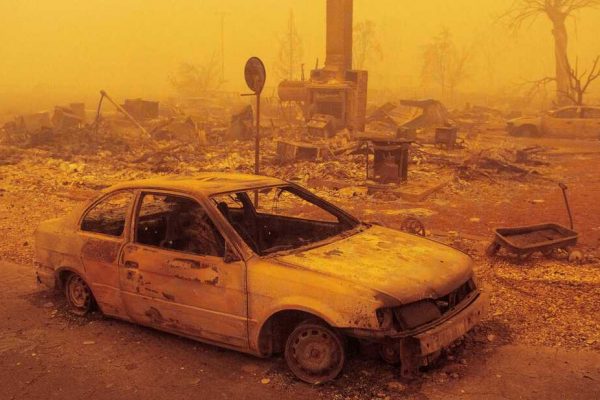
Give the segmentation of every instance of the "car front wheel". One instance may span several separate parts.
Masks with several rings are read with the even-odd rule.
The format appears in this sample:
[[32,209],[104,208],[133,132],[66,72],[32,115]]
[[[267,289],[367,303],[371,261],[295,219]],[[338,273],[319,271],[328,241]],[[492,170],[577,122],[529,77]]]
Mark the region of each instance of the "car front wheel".
[[331,380],[337,377],[344,366],[346,355],[343,337],[325,323],[317,320],[308,320],[298,324],[288,337],[285,349],[285,358],[288,366],[295,376],[303,381],[312,384],[320,384]]
[[85,315],[92,310],[93,298],[91,291],[85,281],[79,275],[72,273],[66,278],[65,285],[65,295],[71,312],[77,315]]

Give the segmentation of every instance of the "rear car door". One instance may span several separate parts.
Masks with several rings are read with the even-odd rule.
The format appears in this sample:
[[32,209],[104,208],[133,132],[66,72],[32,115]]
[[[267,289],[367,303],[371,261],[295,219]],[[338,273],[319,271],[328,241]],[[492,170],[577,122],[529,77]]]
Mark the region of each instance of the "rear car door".
[[77,234],[82,241],[81,256],[85,271],[85,278],[93,293],[97,303],[105,314],[127,319],[127,315],[121,298],[119,284],[118,258],[121,250],[128,238],[129,224],[135,197],[134,191],[128,190],[121,190],[102,197],[86,210],[80,222],[80,228]]
[[120,271],[121,288],[130,318],[140,323],[236,348],[247,348],[246,272],[245,263],[238,258],[225,257],[225,240],[201,204],[195,199],[181,194],[158,191],[142,191],[138,199],[132,231],[132,241],[124,247]]

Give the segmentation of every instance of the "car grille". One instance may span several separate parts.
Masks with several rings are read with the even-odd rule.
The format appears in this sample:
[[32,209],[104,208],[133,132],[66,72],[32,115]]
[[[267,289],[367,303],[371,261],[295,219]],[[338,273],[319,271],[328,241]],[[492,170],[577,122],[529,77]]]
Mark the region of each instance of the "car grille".
[[[391,308],[393,325],[398,330],[411,330],[427,324],[433,322],[452,310],[473,292],[477,287],[471,278],[469,280],[448,294],[444,296],[434,299],[427,299],[415,302],[398,307]],[[382,313],[378,318],[380,319],[380,324],[384,324],[384,317]]]

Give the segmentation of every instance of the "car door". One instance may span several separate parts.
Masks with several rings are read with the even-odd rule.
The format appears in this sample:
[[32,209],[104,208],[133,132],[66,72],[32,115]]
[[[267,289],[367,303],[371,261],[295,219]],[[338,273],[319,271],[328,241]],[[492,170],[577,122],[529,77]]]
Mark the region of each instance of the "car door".
[[80,254],[85,273],[85,278],[93,293],[96,301],[105,314],[127,319],[128,317],[120,293],[118,257],[128,238],[129,224],[135,198],[135,193],[130,190],[122,190],[105,195],[84,211],[77,234],[82,241]]
[[579,107],[565,107],[545,116],[544,115],[542,127],[544,133],[550,136],[567,137],[576,136],[581,122]]
[[583,127],[582,132],[584,137],[595,139],[600,139],[600,108],[596,107],[582,107],[582,113]]
[[246,274],[245,263],[238,259],[225,256],[225,241],[199,201],[181,194],[159,191],[142,191],[139,196],[132,229],[132,241],[124,247],[120,267],[120,281],[126,307],[131,318],[140,323],[237,348],[244,348],[248,346],[247,335]]

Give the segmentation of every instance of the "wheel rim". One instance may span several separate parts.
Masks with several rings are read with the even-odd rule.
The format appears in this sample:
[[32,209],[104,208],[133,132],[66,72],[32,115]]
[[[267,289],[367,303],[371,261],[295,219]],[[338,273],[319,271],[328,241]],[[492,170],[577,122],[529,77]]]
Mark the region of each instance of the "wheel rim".
[[67,288],[67,292],[69,301],[73,307],[79,310],[88,310],[90,301],[91,298],[89,289],[87,285],[82,278],[77,275],[72,275],[68,281]]
[[382,359],[388,364],[392,365],[396,365],[400,363],[400,355],[396,345],[391,344],[387,343],[381,345],[379,349],[379,354]]
[[495,242],[492,242],[488,247],[486,250],[486,254],[491,257],[492,256],[496,255],[498,251],[499,251],[501,246]]
[[343,347],[339,338],[328,329],[324,327],[316,325],[310,325],[294,332],[288,343],[288,363],[294,374],[304,381],[315,384],[321,383],[332,379],[336,377],[342,369],[344,361]]

